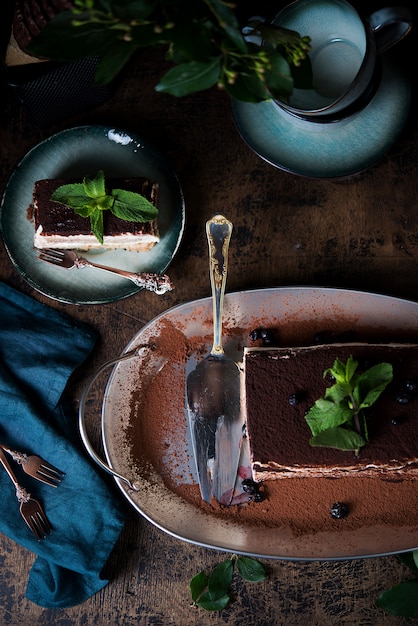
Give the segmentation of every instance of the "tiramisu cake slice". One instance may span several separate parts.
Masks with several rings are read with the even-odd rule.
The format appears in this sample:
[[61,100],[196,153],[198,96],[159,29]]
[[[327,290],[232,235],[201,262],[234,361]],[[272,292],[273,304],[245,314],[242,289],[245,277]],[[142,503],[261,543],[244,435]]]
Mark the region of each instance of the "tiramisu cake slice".
[[[142,222],[127,221],[118,218],[109,210],[103,211],[103,243],[100,242],[92,232],[89,218],[78,215],[70,206],[50,200],[53,192],[70,181],[61,179],[46,179],[35,182],[33,197],[33,217],[35,226],[34,247],[41,249],[47,248],[89,250],[94,249],[122,249],[142,252],[150,250],[160,240],[157,220]],[[143,177],[120,179],[109,179],[108,184],[113,188],[119,188],[141,194],[157,208],[158,202],[159,185]]]
[[[418,475],[418,344],[353,344],[331,344],[308,347],[288,348],[246,348],[244,356],[243,394],[254,481],[262,481],[293,477],[321,477],[336,478],[349,475],[375,476],[394,480]],[[350,357],[357,360],[360,372],[380,363],[392,364],[393,378],[372,406],[365,411],[369,442],[357,452],[311,445],[312,433],[307,421],[307,415],[313,405],[324,396],[326,390],[336,381],[323,373],[332,368],[337,358],[345,364]]]

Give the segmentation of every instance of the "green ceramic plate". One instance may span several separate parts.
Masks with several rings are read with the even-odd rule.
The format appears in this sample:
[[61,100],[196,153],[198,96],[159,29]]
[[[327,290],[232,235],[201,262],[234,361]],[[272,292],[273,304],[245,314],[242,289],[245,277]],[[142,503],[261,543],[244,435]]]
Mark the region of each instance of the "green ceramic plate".
[[102,168],[107,176],[120,177],[144,176],[158,182],[160,186],[159,207],[159,225],[161,241],[150,251],[143,253],[124,251],[93,251],[82,255],[98,263],[136,272],[164,272],[177,251],[184,229],[185,212],[183,194],[177,177],[162,155],[140,137],[117,128],[102,126],[84,126],[66,130],[52,136],[30,150],[13,173],[6,187],[2,201],[0,218],[3,240],[11,260],[17,269],[32,287],[51,298],[68,303],[87,304],[100,304],[127,297],[142,290],[130,281],[94,268],[67,270],[39,261],[37,251],[33,246],[34,226],[28,215],[35,180],[47,178],[81,178]]
[[366,107],[351,117],[337,122],[327,123],[317,123],[298,119],[283,110],[273,101],[267,101],[256,104],[233,101],[232,106],[236,125],[242,137],[252,150],[269,163],[283,170],[302,176],[316,178],[329,178],[350,176],[366,169],[376,162],[389,148],[402,130],[408,116],[410,104],[410,81],[401,68],[390,57],[384,56],[381,83],[374,96]]

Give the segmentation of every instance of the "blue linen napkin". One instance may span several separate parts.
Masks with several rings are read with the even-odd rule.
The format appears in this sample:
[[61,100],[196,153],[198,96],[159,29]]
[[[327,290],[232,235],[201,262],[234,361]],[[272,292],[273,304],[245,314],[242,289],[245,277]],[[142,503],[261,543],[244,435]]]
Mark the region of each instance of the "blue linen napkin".
[[49,608],[69,607],[81,603],[106,585],[108,581],[100,575],[123,526],[125,515],[124,506],[78,445],[76,419],[70,420],[64,409],[65,388],[71,374],[85,359],[91,351],[97,339],[96,331],[64,314],[44,305],[0,282],[0,441],[10,447],[28,453],[38,454],[64,472],[65,476],[57,489],[37,481],[23,472],[21,467],[12,460],[11,463],[19,481],[42,505],[53,529],[52,534],[38,542],[21,517],[14,487],[6,473],[0,465],[0,488],[2,503],[0,518],[0,531],[38,555],[30,572],[26,593],[28,599],[41,606]]

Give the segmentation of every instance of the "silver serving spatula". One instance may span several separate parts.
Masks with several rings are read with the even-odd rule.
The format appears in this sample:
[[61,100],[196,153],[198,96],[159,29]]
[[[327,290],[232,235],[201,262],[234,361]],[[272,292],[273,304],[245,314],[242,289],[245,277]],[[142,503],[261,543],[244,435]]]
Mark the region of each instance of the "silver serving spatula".
[[227,273],[229,244],[233,226],[223,215],[216,215],[206,223],[206,230],[209,247],[210,275],[213,300],[214,334],[212,350],[187,377],[187,396],[190,430],[202,499],[209,503],[212,496],[222,504],[229,505],[233,495],[240,458],[240,452],[242,437],[242,424],[240,418],[240,374],[237,364],[224,354],[222,342],[222,323],[223,305]]

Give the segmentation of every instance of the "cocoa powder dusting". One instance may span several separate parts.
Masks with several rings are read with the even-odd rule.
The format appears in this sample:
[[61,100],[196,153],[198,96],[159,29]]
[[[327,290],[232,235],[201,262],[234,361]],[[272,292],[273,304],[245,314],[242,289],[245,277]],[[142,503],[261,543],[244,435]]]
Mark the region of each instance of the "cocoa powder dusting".
[[[168,320],[162,320],[150,342],[156,345],[151,358],[159,363],[159,371],[140,372],[141,383],[132,394],[130,405],[130,422],[126,434],[132,462],[141,474],[145,476],[144,458],[162,478],[168,489],[184,500],[214,516],[231,519],[244,526],[259,527],[289,527],[295,536],[344,530],[354,530],[374,526],[389,527],[416,526],[416,512],[418,505],[418,492],[414,479],[404,479],[391,482],[377,477],[299,478],[272,481],[262,487],[265,497],[263,502],[224,507],[215,502],[209,505],[201,500],[199,488],[191,473],[189,459],[189,445],[187,439],[187,420],[185,410],[185,389],[186,363],[191,357],[199,359],[204,357],[211,345],[212,335],[188,337]],[[334,502],[343,502],[349,506],[349,516],[340,520],[333,519],[329,513]],[[223,328],[226,339],[233,337],[241,346],[251,329]]]

